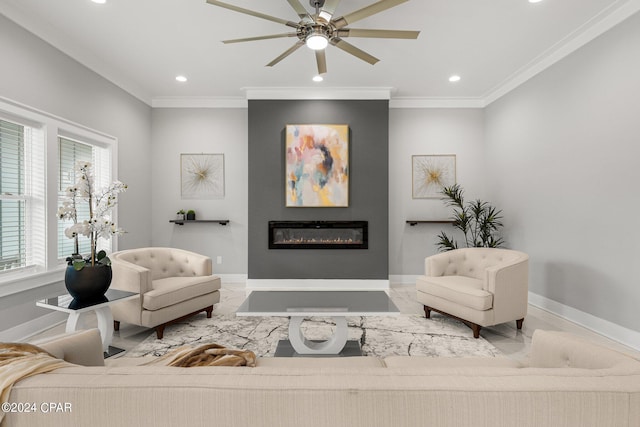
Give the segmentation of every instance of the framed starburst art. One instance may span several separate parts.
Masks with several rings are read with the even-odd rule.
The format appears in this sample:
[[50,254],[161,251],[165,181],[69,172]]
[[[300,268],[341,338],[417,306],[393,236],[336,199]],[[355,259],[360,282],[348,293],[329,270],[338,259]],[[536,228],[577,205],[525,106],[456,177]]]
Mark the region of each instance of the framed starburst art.
[[412,196],[414,199],[433,198],[439,198],[443,196],[440,193],[441,189],[452,185],[456,183],[456,155],[414,155],[412,158]]
[[224,197],[224,154],[181,154],[181,199],[216,199]]

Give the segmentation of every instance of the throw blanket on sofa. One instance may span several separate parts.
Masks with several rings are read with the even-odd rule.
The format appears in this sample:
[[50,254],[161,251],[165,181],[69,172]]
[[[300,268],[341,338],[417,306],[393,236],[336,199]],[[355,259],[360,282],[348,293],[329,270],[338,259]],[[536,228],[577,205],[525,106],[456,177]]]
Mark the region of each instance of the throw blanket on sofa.
[[214,343],[199,346],[195,348],[188,346],[180,347],[170,352],[151,362],[146,363],[146,365],[162,365],[179,367],[218,366],[244,366],[255,367],[256,356],[252,351],[229,349]]
[[[0,343],[0,403],[8,402],[10,392],[13,385],[18,381],[24,378],[41,373],[48,372],[66,366],[71,366],[71,364],[59,359],[40,348],[31,344],[19,343]],[[3,420],[5,412],[0,411],[0,422]]]

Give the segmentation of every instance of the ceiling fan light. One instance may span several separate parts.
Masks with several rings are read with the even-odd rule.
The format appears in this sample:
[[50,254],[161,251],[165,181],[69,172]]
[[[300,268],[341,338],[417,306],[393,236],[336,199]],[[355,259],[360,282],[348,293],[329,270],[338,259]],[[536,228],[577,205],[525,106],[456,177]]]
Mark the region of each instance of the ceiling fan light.
[[306,43],[307,47],[313,50],[321,50],[326,48],[328,44],[328,40],[326,36],[319,34],[315,33],[306,38]]

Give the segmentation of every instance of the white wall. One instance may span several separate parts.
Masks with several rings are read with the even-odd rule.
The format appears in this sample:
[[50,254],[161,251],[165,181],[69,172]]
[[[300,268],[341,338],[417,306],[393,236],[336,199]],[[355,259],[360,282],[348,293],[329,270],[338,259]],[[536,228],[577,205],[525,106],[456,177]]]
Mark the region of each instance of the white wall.
[[498,204],[504,208],[508,235],[513,245],[531,255],[530,290],[546,298],[635,331],[640,331],[637,313],[640,291],[637,266],[640,254],[640,229],[637,218],[640,211],[640,166],[640,14],[636,14],[490,106],[486,110],[486,127],[488,188]]
[[150,244],[151,228],[148,219],[151,213],[150,174],[150,135],[151,111],[150,107],[1,15],[0,16],[0,48],[2,65],[0,69],[0,95],[65,119],[118,138],[118,178],[129,185],[128,191],[121,196],[119,210],[119,225],[129,232],[120,239],[120,248],[144,246]]
[[[197,252],[211,257],[214,263],[213,270],[217,274],[247,275],[248,167],[248,134],[247,109],[154,109],[152,116],[152,130],[153,148],[151,152],[152,164],[152,236],[152,245],[176,247]],[[180,153],[224,153],[225,195],[223,199],[205,200],[182,200],[180,188]],[[169,223],[179,209],[195,209],[197,219],[229,219],[231,224],[224,226],[206,223],[180,226]],[[222,264],[217,264],[217,256],[222,256]]]
[[[4,97],[116,137],[118,141],[118,159],[119,179],[129,184],[129,190],[120,197],[119,224],[129,232],[120,239],[120,248],[146,246],[151,243],[151,226],[149,220],[151,213],[150,169],[151,133],[151,108],[37,37],[0,15],[0,48],[2,65],[0,69],[0,96]],[[0,298],[0,332],[44,314],[50,311],[35,307],[35,300],[44,297],[54,289],[64,289],[61,281],[48,287]]]
[[397,276],[412,276],[424,274],[424,258],[437,252],[437,236],[442,229],[450,235],[458,236],[451,225],[437,224],[421,224],[410,226],[406,224],[406,220],[433,220],[448,219],[451,215],[451,209],[446,207],[440,199],[412,199],[412,155],[456,154],[457,182],[464,188],[466,199],[485,198],[484,173],[484,112],[480,109],[390,109],[389,130],[389,229],[390,234],[389,247],[389,270],[393,281],[412,281],[411,277],[393,277]]

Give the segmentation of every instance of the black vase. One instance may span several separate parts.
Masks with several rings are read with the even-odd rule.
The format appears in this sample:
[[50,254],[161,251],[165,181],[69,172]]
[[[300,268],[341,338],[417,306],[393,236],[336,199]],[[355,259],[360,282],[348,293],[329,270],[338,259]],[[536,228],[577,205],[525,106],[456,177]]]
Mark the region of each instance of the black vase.
[[196,217],[195,213],[187,213],[186,216],[187,220],[195,220],[196,218]]
[[80,270],[75,270],[73,266],[67,266],[65,274],[65,285],[69,293],[77,301],[93,301],[102,297],[106,292],[111,284],[112,276],[112,270],[110,266],[100,264],[95,266],[87,265]]

